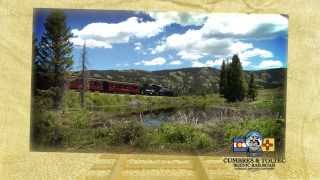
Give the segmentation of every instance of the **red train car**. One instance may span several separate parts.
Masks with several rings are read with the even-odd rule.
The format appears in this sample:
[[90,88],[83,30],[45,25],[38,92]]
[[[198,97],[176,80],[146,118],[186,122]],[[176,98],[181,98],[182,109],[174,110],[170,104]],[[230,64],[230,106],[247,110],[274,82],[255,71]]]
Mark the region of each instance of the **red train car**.
[[[139,85],[135,83],[120,82],[116,81],[105,80],[90,78],[88,80],[87,86],[88,85],[87,89],[94,92],[97,91],[97,92],[114,93],[133,94],[140,94]],[[82,86],[81,79],[75,79],[70,81],[68,86],[70,90],[71,89],[76,90],[81,90],[82,88]]]

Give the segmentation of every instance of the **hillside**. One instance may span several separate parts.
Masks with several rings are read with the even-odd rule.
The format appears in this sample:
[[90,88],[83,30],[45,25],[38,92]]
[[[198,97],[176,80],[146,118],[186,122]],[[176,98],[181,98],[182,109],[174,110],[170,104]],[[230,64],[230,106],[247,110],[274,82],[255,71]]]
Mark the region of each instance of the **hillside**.
[[281,87],[285,85],[286,81],[286,77],[287,69],[285,68],[278,68],[274,69],[271,69],[255,71],[246,71],[247,74],[254,73],[254,74],[256,77],[259,85],[260,85],[265,88],[270,88]]
[[[133,82],[142,85],[147,83],[150,84],[160,84],[168,87],[174,90],[177,94],[182,95],[186,95],[195,94],[197,95],[211,93],[218,93],[219,78],[220,70],[214,68],[204,67],[201,68],[188,68],[165,70],[154,71],[132,70],[89,70],[89,76],[91,77],[100,78],[117,81]],[[257,79],[258,84],[260,88],[272,88],[284,86],[286,70],[285,68],[279,68],[277,69],[273,69],[254,71],[245,71],[246,78],[249,78],[249,73],[254,73]],[[76,75],[80,72],[74,72],[74,75]]]

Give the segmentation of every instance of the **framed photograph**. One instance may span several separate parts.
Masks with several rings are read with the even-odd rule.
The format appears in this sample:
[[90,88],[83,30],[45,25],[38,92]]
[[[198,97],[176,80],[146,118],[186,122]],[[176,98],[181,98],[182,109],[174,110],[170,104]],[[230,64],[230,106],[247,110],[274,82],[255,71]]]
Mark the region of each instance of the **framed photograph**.
[[64,1],[18,2],[14,1],[0,3],[1,49],[0,57],[2,62],[0,118],[0,177],[6,179],[113,179],[118,180],[157,179],[178,180],[243,179],[319,179],[319,156],[316,148],[320,116],[317,112],[319,108],[317,46],[319,24],[316,9],[320,4],[315,1],[299,4],[288,1],[249,1],[245,0],[232,2],[219,1],[121,1],[113,0],[106,2]]

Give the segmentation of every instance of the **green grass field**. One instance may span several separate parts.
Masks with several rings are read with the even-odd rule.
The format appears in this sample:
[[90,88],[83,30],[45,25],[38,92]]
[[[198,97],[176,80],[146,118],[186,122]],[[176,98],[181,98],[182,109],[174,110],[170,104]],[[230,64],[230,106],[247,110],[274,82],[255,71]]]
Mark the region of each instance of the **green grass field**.
[[[62,111],[47,110],[43,104],[51,103],[43,98],[35,104],[42,105],[42,109],[34,108],[32,125],[33,135],[33,149],[38,150],[49,149],[61,151],[106,152],[138,152],[177,153],[181,152],[188,153],[203,153],[228,152],[233,137],[242,135],[251,130],[260,131],[264,137],[276,137],[279,147],[283,147],[284,127],[284,100],[282,90],[278,89],[259,90],[259,95],[256,101],[251,102],[247,101],[232,103],[225,102],[223,98],[218,95],[168,97],[158,96],[125,95],[97,93],[85,93],[85,108],[80,108],[79,93],[74,91],[67,91],[64,100],[64,106]],[[146,127],[139,115],[154,112],[161,112],[171,109],[171,121],[165,122],[156,127]],[[213,116],[218,113],[222,113],[220,119]],[[203,116],[207,117],[205,121],[200,120]]]

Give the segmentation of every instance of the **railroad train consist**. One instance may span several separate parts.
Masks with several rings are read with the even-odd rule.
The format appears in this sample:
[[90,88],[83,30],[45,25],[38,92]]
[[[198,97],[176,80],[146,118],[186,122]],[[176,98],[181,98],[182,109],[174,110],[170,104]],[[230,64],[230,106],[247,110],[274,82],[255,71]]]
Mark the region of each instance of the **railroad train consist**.
[[[86,89],[93,92],[111,93],[130,94],[135,94],[161,96],[172,96],[175,94],[169,88],[161,86],[162,85],[148,84],[144,84],[143,86],[139,86],[139,84],[135,83],[122,82],[116,81],[106,80],[93,78],[89,78],[88,80],[87,78],[87,85]],[[67,85],[69,89],[76,90],[81,90],[82,88],[82,80],[79,78],[75,78],[68,81],[70,82]]]

